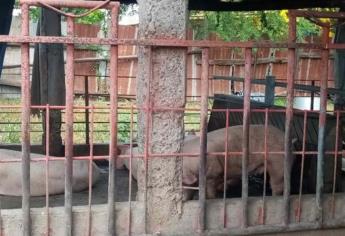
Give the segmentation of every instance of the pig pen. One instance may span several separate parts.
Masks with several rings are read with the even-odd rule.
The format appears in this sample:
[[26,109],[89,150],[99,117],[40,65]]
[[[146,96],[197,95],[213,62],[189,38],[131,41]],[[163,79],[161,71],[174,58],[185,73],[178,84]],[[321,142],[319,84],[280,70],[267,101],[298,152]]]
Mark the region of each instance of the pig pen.
[[[298,48],[318,47],[323,52],[322,61],[326,68],[323,76],[324,82],[327,76],[327,57],[332,44],[325,40],[326,47],[310,44],[296,44],[296,17],[307,17],[324,18],[326,15],[315,12],[290,11],[289,17],[290,35],[288,44],[241,42],[225,42],[192,41],[184,40],[184,33],[186,1],[177,1],[171,5],[170,13],[178,13],[175,18],[166,13],[166,6],[161,2],[141,1],[141,14],[150,14],[147,21],[140,24],[139,33],[147,32],[144,38],[139,40],[118,40],[117,30],[119,3],[107,1],[102,4],[90,1],[21,0],[22,24],[22,35],[18,37],[0,36],[1,42],[16,42],[22,45],[22,103],[20,107],[22,112],[22,209],[5,209],[1,211],[1,229],[5,235],[55,235],[212,235],[275,233],[294,231],[345,227],[345,199],[342,194],[322,194],[322,180],[323,168],[319,170],[316,195],[290,196],[289,181],[284,181],[284,196],[276,196],[248,197],[247,161],[249,152],[250,96],[250,86],[253,48],[284,47],[289,49],[287,80],[287,96],[285,140],[285,160],[292,155],[289,145],[291,140],[289,134],[292,129],[293,108],[292,110],[295,55]],[[106,204],[82,206],[73,206],[72,181],[72,162],[75,158],[73,134],[73,115],[75,107],[73,103],[74,63],[74,44],[101,44],[110,46],[110,91],[109,118],[110,122],[109,155],[96,157],[101,160],[109,158],[109,178]],[[242,157],[243,163],[242,193],[241,198],[206,200],[206,183],[207,130],[209,87],[209,60],[210,48],[242,48],[245,55],[245,80],[244,103],[240,110],[243,114],[243,142]],[[118,45],[133,44],[139,46],[138,99],[135,109],[139,110],[138,127],[138,139],[139,147],[145,146],[143,171],[145,177],[143,182],[138,177],[139,201],[118,202],[116,198],[118,171],[114,168],[117,155],[118,77],[117,73]],[[66,183],[63,207],[57,207],[32,208],[30,204],[30,112],[32,108],[46,110],[65,109],[65,131]],[[185,110],[185,55],[189,46],[202,48],[201,98],[200,115],[201,124],[200,141],[200,150],[192,152],[200,159],[198,191],[199,195],[198,201],[182,202],[181,189],[181,174],[178,170],[183,164],[175,151],[180,150],[183,133],[183,114]],[[61,106],[32,106],[30,102],[29,43],[56,43],[67,44],[66,63],[66,106]],[[30,5],[39,7],[44,6],[59,12],[58,8],[70,7],[103,8],[110,10],[111,16],[110,39],[77,37],[74,33],[74,16],[67,15],[68,37],[29,36],[29,9]],[[321,104],[325,105],[327,84],[322,83]],[[284,180],[289,180],[290,176],[288,166],[284,164]],[[322,110],[319,114],[320,120],[326,118],[326,111]],[[97,107],[87,106],[92,115]],[[87,160],[93,160],[94,155],[81,157]],[[318,144],[324,145],[322,132]],[[320,158],[319,165],[323,158],[323,151],[319,150]],[[328,27],[323,27],[324,34],[328,35]],[[171,37],[162,37],[167,31]],[[228,152],[224,151],[224,158],[228,157]],[[169,158],[152,159],[156,156]],[[103,178],[105,184],[106,169]],[[161,151],[157,154],[154,149]],[[133,106],[127,108],[133,110]]]

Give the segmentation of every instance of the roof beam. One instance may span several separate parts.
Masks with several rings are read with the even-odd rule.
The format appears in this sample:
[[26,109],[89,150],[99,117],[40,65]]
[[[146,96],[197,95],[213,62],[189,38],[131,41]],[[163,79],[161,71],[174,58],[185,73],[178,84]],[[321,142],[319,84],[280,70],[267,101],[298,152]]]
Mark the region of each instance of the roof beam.
[[243,11],[266,10],[272,10],[291,9],[312,8],[319,7],[323,8],[330,7],[339,7],[345,4],[345,0],[297,0],[299,1],[292,0],[288,1],[268,0],[244,0],[240,2],[223,2],[219,0],[218,1],[212,0],[205,1],[195,0],[189,0],[189,9],[192,10],[220,11]]

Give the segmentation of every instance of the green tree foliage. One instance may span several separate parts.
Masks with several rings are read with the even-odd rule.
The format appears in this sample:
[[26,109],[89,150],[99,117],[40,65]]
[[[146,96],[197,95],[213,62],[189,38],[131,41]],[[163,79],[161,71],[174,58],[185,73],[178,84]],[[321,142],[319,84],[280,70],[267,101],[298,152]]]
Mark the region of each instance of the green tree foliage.
[[[277,41],[286,40],[288,35],[288,22],[287,11],[256,11],[252,12],[191,12],[191,23],[192,27],[196,32],[196,38],[201,39],[205,38],[211,33],[216,33],[221,38],[226,41],[242,41],[266,39]],[[320,28],[306,19],[298,18],[297,32],[299,40],[308,36],[320,34]]]

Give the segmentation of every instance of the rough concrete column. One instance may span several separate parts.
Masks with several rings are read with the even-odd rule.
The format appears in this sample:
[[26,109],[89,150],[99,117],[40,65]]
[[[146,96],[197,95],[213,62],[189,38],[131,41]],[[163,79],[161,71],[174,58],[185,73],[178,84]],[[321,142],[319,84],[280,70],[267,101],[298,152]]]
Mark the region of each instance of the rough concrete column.
[[[148,84],[150,70],[148,55],[149,49],[141,46],[139,53],[137,87],[137,102],[139,106],[145,106],[145,102],[150,91],[151,102],[154,107],[184,107],[185,103],[186,54],[186,49],[166,48],[152,48],[152,59],[153,63],[152,72],[152,78]],[[181,207],[182,199],[180,186],[181,178],[182,163],[180,158],[157,158],[149,160],[148,165],[147,198],[147,228],[148,232],[156,232],[160,230],[160,227],[167,224],[181,215]],[[185,39],[186,34],[187,4],[187,0],[139,0],[139,39],[166,38],[174,38]],[[164,111],[162,112],[154,112],[152,116],[152,125],[150,149],[151,153],[165,153],[178,152],[181,147],[181,143],[183,139],[183,112],[179,111]],[[140,151],[144,152],[145,136],[145,125],[147,117],[147,112],[139,112],[138,119],[138,142]],[[139,189],[138,194],[139,201],[143,201],[145,185],[144,176],[144,166],[143,162],[138,173],[139,178],[138,185]],[[147,87],[150,83],[150,89]]]

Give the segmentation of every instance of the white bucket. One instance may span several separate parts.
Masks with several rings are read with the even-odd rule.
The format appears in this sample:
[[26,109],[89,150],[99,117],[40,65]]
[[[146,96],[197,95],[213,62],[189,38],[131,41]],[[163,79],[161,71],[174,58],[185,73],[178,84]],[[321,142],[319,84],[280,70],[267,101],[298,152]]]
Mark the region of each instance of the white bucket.
[[[297,109],[306,110],[310,110],[311,106],[312,98],[310,97],[295,97],[294,99],[294,103],[293,107]],[[314,104],[313,109],[315,110],[319,110],[320,106],[320,97],[314,97]]]

